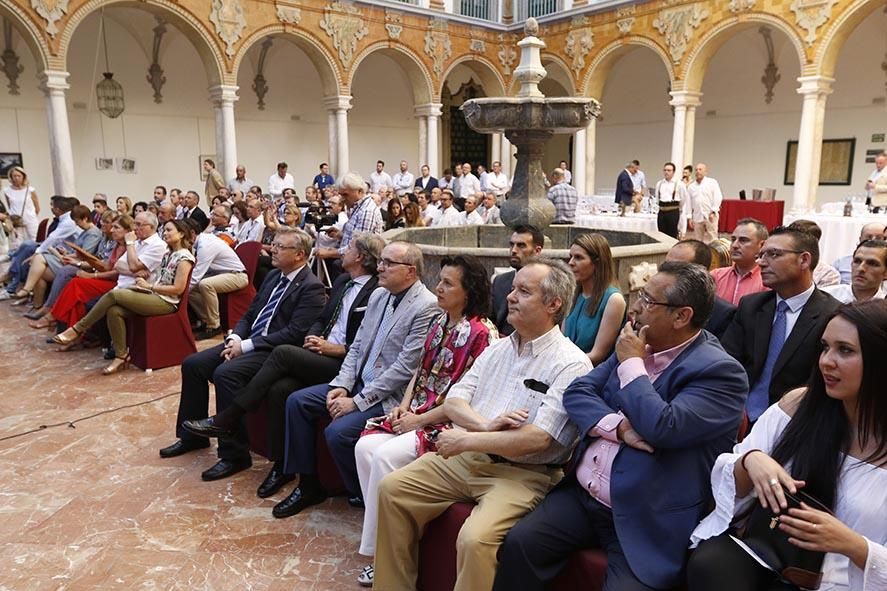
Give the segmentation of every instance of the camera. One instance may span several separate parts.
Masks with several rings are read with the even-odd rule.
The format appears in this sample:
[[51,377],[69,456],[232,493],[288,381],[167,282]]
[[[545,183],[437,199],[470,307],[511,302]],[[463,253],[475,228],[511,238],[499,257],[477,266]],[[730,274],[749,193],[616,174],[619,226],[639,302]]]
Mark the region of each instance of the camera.
[[322,228],[331,226],[338,222],[338,217],[335,213],[331,213],[328,208],[321,202],[316,201],[298,205],[303,206],[307,206],[307,210],[305,214],[305,224],[313,224],[318,231]]

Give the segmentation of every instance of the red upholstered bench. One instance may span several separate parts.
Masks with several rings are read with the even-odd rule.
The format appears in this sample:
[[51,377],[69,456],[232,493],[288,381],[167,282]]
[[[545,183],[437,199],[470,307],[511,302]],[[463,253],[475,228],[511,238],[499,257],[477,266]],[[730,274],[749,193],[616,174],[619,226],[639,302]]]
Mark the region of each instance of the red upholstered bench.
[[218,294],[220,319],[220,325],[223,330],[233,329],[248,309],[256,294],[256,290],[253,284],[253,280],[262,246],[260,242],[254,241],[249,241],[239,244],[234,250],[245,267],[248,278],[248,283],[246,287],[230,293]]
[[157,316],[141,316],[135,315],[128,318],[127,337],[129,350],[133,364],[143,369],[156,369],[179,365],[187,356],[196,352],[196,345],[192,334],[188,312],[189,289],[185,289],[176,312]]

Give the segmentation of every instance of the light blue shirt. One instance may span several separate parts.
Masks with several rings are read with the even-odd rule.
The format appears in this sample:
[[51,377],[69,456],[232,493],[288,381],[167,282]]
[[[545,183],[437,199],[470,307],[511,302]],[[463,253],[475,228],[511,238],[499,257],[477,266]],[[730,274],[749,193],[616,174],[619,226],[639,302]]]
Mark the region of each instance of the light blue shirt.
[[[785,339],[788,339],[799,316],[812,294],[816,288],[813,283],[809,288],[803,292],[784,300],[777,294],[776,302],[777,308],[781,301],[785,301],[789,308],[786,312],[786,324]],[[775,311],[774,313],[774,322],[775,320]]]

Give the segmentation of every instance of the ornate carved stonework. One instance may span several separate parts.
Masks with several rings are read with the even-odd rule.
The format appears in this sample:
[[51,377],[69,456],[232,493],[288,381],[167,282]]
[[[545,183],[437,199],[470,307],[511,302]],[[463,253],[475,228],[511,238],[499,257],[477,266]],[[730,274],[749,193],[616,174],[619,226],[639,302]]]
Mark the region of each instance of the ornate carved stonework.
[[619,19],[630,17],[636,15],[636,6],[634,4],[619,8],[616,11],[616,18]]
[[584,29],[576,29],[570,32],[566,39],[565,51],[567,55],[571,57],[571,67],[577,76],[585,66],[585,57],[589,52],[593,46],[593,33],[589,27]]
[[23,66],[19,64],[19,57],[15,52],[12,45],[12,23],[4,17],[3,22],[3,31],[5,44],[5,48],[0,59],[2,59],[2,70],[8,80],[8,90],[11,95],[20,95],[17,79],[24,70]]
[[616,21],[617,27],[621,35],[625,35],[629,34],[634,23],[635,19],[634,17],[628,17]]
[[513,65],[517,57],[517,53],[514,47],[511,43],[512,39],[506,39],[505,35],[500,33],[498,36],[498,40],[500,48],[497,54],[500,63],[506,76],[511,76],[513,69]]
[[238,42],[244,29],[247,25],[243,8],[239,0],[212,0],[211,9],[209,19],[213,24],[219,37],[226,43],[226,53],[231,58],[235,53],[234,45]]
[[154,36],[152,54],[152,62],[149,67],[146,79],[151,86],[154,92],[153,98],[155,103],[159,104],[163,101],[162,88],[166,81],[163,70],[159,63],[159,56],[162,39],[167,31],[164,21],[158,17],[157,20],[157,25],[153,30]]
[[425,37],[424,51],[433,61],[433,70],[436,75],[440,76],[443,71],[443,64],[452,54],[452,46],[448,30],[448,22],[442,19],[432,19]]
[[816,32],[818,28],[827,22],[831,15],[832,7],[836,4],[837,0],[794,0],[790,7],[795,14],[797,25],[808,32],[804,39],[808,45],[813,45],[816,40]]
[[47,20],[46,31],[53,39],[58,32],[55,23],[62,18],[64,14],[68,11],[68,0],[31,0],[31,6],[39,16]]
[[394,39],[399,39],[403,29],[402,22],[402,17],[400,13],[386,10],[385,22],[385,27],[388,33],[389,39],[396,40]]
[[256,75],[253,82],[252,88],[258,99],[257,106],[258,110],[265,110],[265,105],[264,98],[269,89],[267,82],[263,74],[266,57],[272,45],[272,39],[268,38],[262,42],[259,58]]
[[277,4],[276,7],[276,13],[280,22],[285,24],[296,25],[300,24],[302,17],[300,8],[293,6],[288,6]]
[[357,43],[369,33],[361,12],[358,8],[349,3],[336,1],[326,7],[324,16],[320,22],[320,27],[331,37],[334,46],[337,50],[339,58],[345,68],[349,67],[356,51]]
[[755,0],[731,0],[728,5],[728,9],[735,14],[742,11],[749,10],[754,7]]
[[474,52],[479,53],[485,53],[486,50],[485,41],[481,39],[471,38],[469,49]]
[[692,4],[683,6],[665,9],[661,10],[657,18],[653,22],[653,26],[663,35],[671,57],[675,64],[679,64],[687,49],[694,31],[709,14],[708,10],[700,4]]
[[762,35],[768,55],[768,64],[765,66],[764,75],[761,80],[765,87],[765,103],[771,104],[774,94],[774,88],[781,78],[775,60],[775,52],[772,37],[772,30],[768,27],[760,27],[759,32]]

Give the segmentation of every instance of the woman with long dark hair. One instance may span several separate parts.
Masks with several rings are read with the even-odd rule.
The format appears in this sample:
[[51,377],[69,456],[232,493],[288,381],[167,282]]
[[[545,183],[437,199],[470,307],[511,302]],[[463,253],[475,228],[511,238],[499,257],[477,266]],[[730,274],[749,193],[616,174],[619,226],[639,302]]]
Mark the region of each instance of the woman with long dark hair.
[[[689,559],[689,590],[752,591],[798,588],[783,582],[737,541],[733,527],[736,517],[748,514],[756,501],[779,516],[773,524],[787,534],[791,543],[803,549],[825,553],[821,591],[845,590],[875,591],[887,589],[887,395],[887,366],[882,359],[887,347],[887,303],[882,300],[846,305],[838,309],[823,331],[821,355],[806,387],[792,391],[762,414],[747,438],[735,447],[732,453],[722,454],[714,464],[712,482],[717,508],[701,522],[692,535],[692,543],[701,543]],[[793,494],[800,489],[830,509],[832,514],[806,505],[788,509],[785,490]]]

